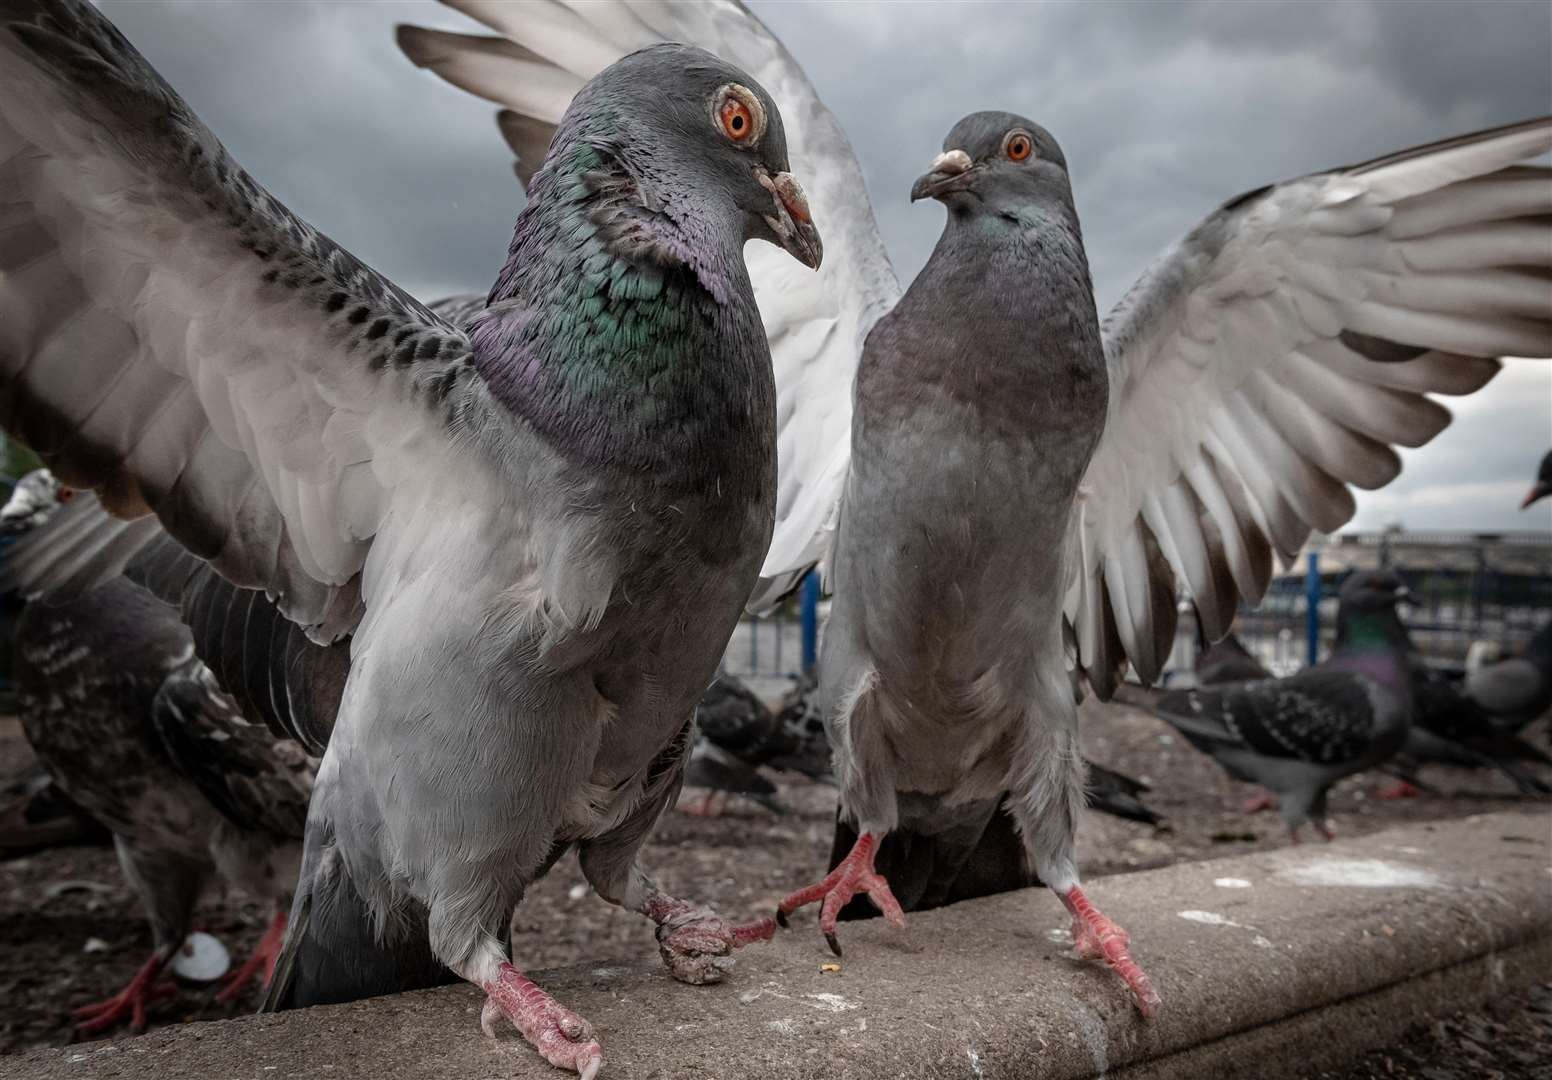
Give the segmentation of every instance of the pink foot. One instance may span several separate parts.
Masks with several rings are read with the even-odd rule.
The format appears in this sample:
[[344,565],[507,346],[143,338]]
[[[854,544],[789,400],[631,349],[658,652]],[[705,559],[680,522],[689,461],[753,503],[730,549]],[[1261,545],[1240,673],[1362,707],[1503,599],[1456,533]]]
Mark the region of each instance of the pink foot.
[[1087,958],[1102,958],[1125,981],[1132,992],[1139,1011],[1146,1017],[1154,1015],[1163,1003],[1148,977],[1133,960],[1128,951],[1129,935],[1091,905],[1079,887],[1075,886],[1061,898],[1073,917],[1072,931],[1077,955]]
[[1242,804],[1241,812],[1248,815],[1264,811],[1277,809],[1278,803],[1276,796],[1268,792],[1264,791],[1259,794],[1248,799]]
[[820,927],[830,948],[837,957],[843,953],[835,935],[839,912],[858,892],[864,892],[890,925],[902,929],[905,924],[903,913],[887,882],[874,868],[877,840],[871,832],[860,834],[850,853],[821,882],[790,894],[780,902],[776,918],[782,926],[787,926],[787,915],[799,908],[824,898],[820,916]]
[[276,912],[268,928],[250,956],[228,979],[223,988],[216,996],[216,1000],[223,1004],[231,1003],[240,997],[248,984],[262,967],[264,973],[262,986],[268,986],[283,943],[288,916],[284,909]]
[[117,994],[105,1000],[75,1009],[72,1013],[78,1032],[84,1035],[96,1034],[122,1023],[128,1016],[132,1030],[139,1031],[145,1029],[147,1017],[147,1006],[151,1001],[176,994],[176,989],[169,985],[156,983],[169,957],[158,951],[149,957],[126,986]]
[[1398,780],[1392,785],[1380,788],[1375,792],[1378,799],[1395,800],[1420,797],[1422,793],[1421,789],[1406,780]]
[[658,924],[657,937],[663,959],[671,974],[680,981],[696,985],[720,982],[734,963],[731,951],[754,942],[770,940],[775,934],[776,923],[768,918],[745,924],[730,924],[709,908],[652,890],[637,910]]
[[494,1038],[496,1017],[505,1016],[534,1048],[553,1066],[577,1071],[583,1080],[594,1080],[603,1062],[601,1046],[593,1035],[591,1026],[586,1020],[562,1006],[509,963],[502,963],[498,978],[484,986],[488,996],[481,1015],[481,1025],[487,1035]]

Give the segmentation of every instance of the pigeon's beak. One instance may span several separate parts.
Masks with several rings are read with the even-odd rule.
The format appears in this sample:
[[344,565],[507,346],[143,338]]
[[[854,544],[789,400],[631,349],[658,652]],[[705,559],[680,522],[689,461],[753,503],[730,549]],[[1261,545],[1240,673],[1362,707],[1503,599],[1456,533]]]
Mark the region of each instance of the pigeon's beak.
[[1537,481],[1530,489],[1520,507],[1522,511],[1527,509],[1539,500],[1552,494],[1552,484]]
[[756,180],[773,195],[773,213],[764,215],[764,219],[775,234],[781,246],[800,262],[813,269],[818,269],[822,262],[823,248],[819,232],[813,224],[806,195],[796,178],[787,172],[779,172],[773,177],[763,169],[756,169]]
[[956,149],[939,154],[932,162],[927,173],[916,180],[911,189],[910,198],[912,202],[928,197],[939,198],[946,194],[964,189],[969,184],[969,176],[973,163],[968,154],[961,150]]

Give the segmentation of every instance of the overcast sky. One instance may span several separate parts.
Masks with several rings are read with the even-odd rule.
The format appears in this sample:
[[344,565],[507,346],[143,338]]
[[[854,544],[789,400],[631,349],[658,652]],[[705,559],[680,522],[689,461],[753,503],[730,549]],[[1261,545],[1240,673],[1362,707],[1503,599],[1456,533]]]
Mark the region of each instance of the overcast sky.
[[[908,188],[959,116],[996,107],[1025,114],[1053,131],[1068,157],[1102,311],[1117,298],[1153,254],[1228,197],[1270,181],[1552,111],[1552,3],[1374,0],[1368,3],[796,3],[750,3],[805,68],[855,144],[890,251],[904,281],[921,267],[942,225],[939,206],[907,203]],[[521,197],[489,106],[412,67],[393,46],[392,26],[401,21],[477,32],[477,24],[432,2],[105,0],[103,8],[257,178],[289,206],[423,299],[487,288],[502,260]],[[1521,362],[1470,399],[1448,401],[1457,422],[1423,451],[1407,452],[1404,475],[1382,493],[1360,493],[1357,528],[1399,520],[1410,528],[1552,530],[1552,506],[1521,514],[1515,509],[1552,437],[1552,364]]]

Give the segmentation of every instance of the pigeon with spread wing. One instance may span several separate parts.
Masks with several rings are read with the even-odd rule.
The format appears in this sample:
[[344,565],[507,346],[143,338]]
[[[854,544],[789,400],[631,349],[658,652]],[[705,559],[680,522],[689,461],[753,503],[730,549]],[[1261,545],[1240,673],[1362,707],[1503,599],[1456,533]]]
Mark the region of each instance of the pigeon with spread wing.
[[[672,973],[691,982],[720,979],[733,946],[770,934],[771,922],[734,928],[706,908],[663,894],[635,860],[646,834],[680,787],[694,709],[755,580],[773,522],[777,407],[769,355],[742,249],[757,238],[814,267],[821,247],[802,188],[791,174],[779,106],[744,70],[690,45],[654,44],[617,59],[568,99],[486,306],[462,327],[427,308],[290,212],[254,180],[102,14],[84,0],[0,0],[0,423],[127,525],[73,537],[77,579],[144,557],[144,578],[178,595],[197,640],[217,641],[210,667],[247,671],[322,754],[291,925],[269,994],[272,1007],[344,1000],[440,981],[447,969],[487,991],[486,1028],[505,1017],[553,1064],[594,1076],[603,1058],[589,1025],[525,978],[501,943],[524,888],[572,846],[597,893],[653,919]],[[260,636],[254,589],[273,595],[281,618]],[[186,563],[200,558],[231,590]]]
[[817,562],[836,594],[820,661],[822,696],[854,848],[826,880],[785,899],[780,913],[823,900],[820,924],[832,942],[839,907],[864,891],[898,924],[901,908],[873,864],[881,839],[891,833],[935,835],[1011,813],[1033,868],[1071,909],[1079,950],[1104,954],[1151,1012],[1159,997],[1127,952],[1125,933],[1095,910],[1079,885],[1073,837],[1084,794],[1072,674],[1108,698],[1128,664],[1146,682],[1158,675],[1174,636],[1177,583],[1189,590],[1211,638],[1223,635],[1239,602],[1262,597],[1277,554],[1290,560],[1313,530],[1333,531],[1354,513],[1352,487],[1379,488],[1401,470],[1394,445],[1421,446],[1451,418],[1429,393],[1469,394],[1494,376],[1500,355],[1551,355],[1552,180],[1527,162],[1552,148],[1552,120],[1523,122],[1272,185],[1230,200],[1159,257],[1101,325],[1061,148],[1040,126],[1010,113],[978,113],[957,124],[912,194],[944,202],[948,225],[926,268],[902,293],[863,191],[860,168],[837,122],[784,46],[739,3],[522,5],[455,0],[494,36],[402,28],[399,43],[416,63],[505,107],[498,120],[524,174],[576,88],[612,58],[652,40],[689,40],[749,69],[769,87],[791,124],[791,156],[817,182],[810,196],[829,238],[826,267],[809,281],[759,255],[749,263],[777,370],[780,466],[776,526],[754,607],[781,597]]

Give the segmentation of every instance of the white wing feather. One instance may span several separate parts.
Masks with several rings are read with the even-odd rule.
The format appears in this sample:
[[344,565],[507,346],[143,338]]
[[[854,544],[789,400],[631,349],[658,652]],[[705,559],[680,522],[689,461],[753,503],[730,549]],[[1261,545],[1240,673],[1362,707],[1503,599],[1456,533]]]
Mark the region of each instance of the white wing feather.
[[[90,4],[17,2],[0,9],[0,423],[23,436],[69,484],[100,489],[105,505],[127,519],[154,512],[175,538],[237,584],[274,593],[286,614],[324,639],[348,632],[360,615],[359,577],[374,533],[391,505],[399,454],[446,446],[448,393],[471,371],[466,337],[295,217],[250,179],[124,38]],[[116,572],[147,528],[128,526],[106,543],[86,538],[68,562],[75,583]]]
[[1081,663],[1103,693],[1121,665],[1117,645],[1145,680],[1153,678],[1168,651],[1176,579],[1184,583],[1214,638],[1224,632],[1239,600],[1258,601],[1267,584],[1272,550],[1291,560],[1312,530],[1333,531],[1352,517],[1350,486],[1377,489],[1400,472],[1393,445],[1420,446],[1449,424],[1449,412],[1424,395],[1471,393],[1497,373],[1499,355],[1552,357],[1552,171],[1520,164],[1552,149],[1552,120],[1537,120],[1405,152],[1370,163],[1283,183],[1232,202],[1163,254],[1108,317],[1103,330],[1112,391],[1107,426],[1085,477],[1073,523],[1065,607]]
[[779,476],[775,532],[752,608],[776,599],[829,550],[849,462],[853,378],[866,334],[901,293],[866,196],[862,173],[844,133],[793,58],[763,24],[736,0],[705,2],[539,2],[513,4],[492,0],[443,0],[501,36],[482,37],[401,26],[398,41],[411,60],[465,90],[505,106],[500,125],[518,157],[518,177],[530,175],[552,127],[581,82],[627,52],[666,39],[701,46],[750,72],[775,99],[784,121],[792,170],[805,186],[815,222],[825,235],[825,263],[816,275],[768,245],[753,243],[745,254],[772,351],[778,395]]

